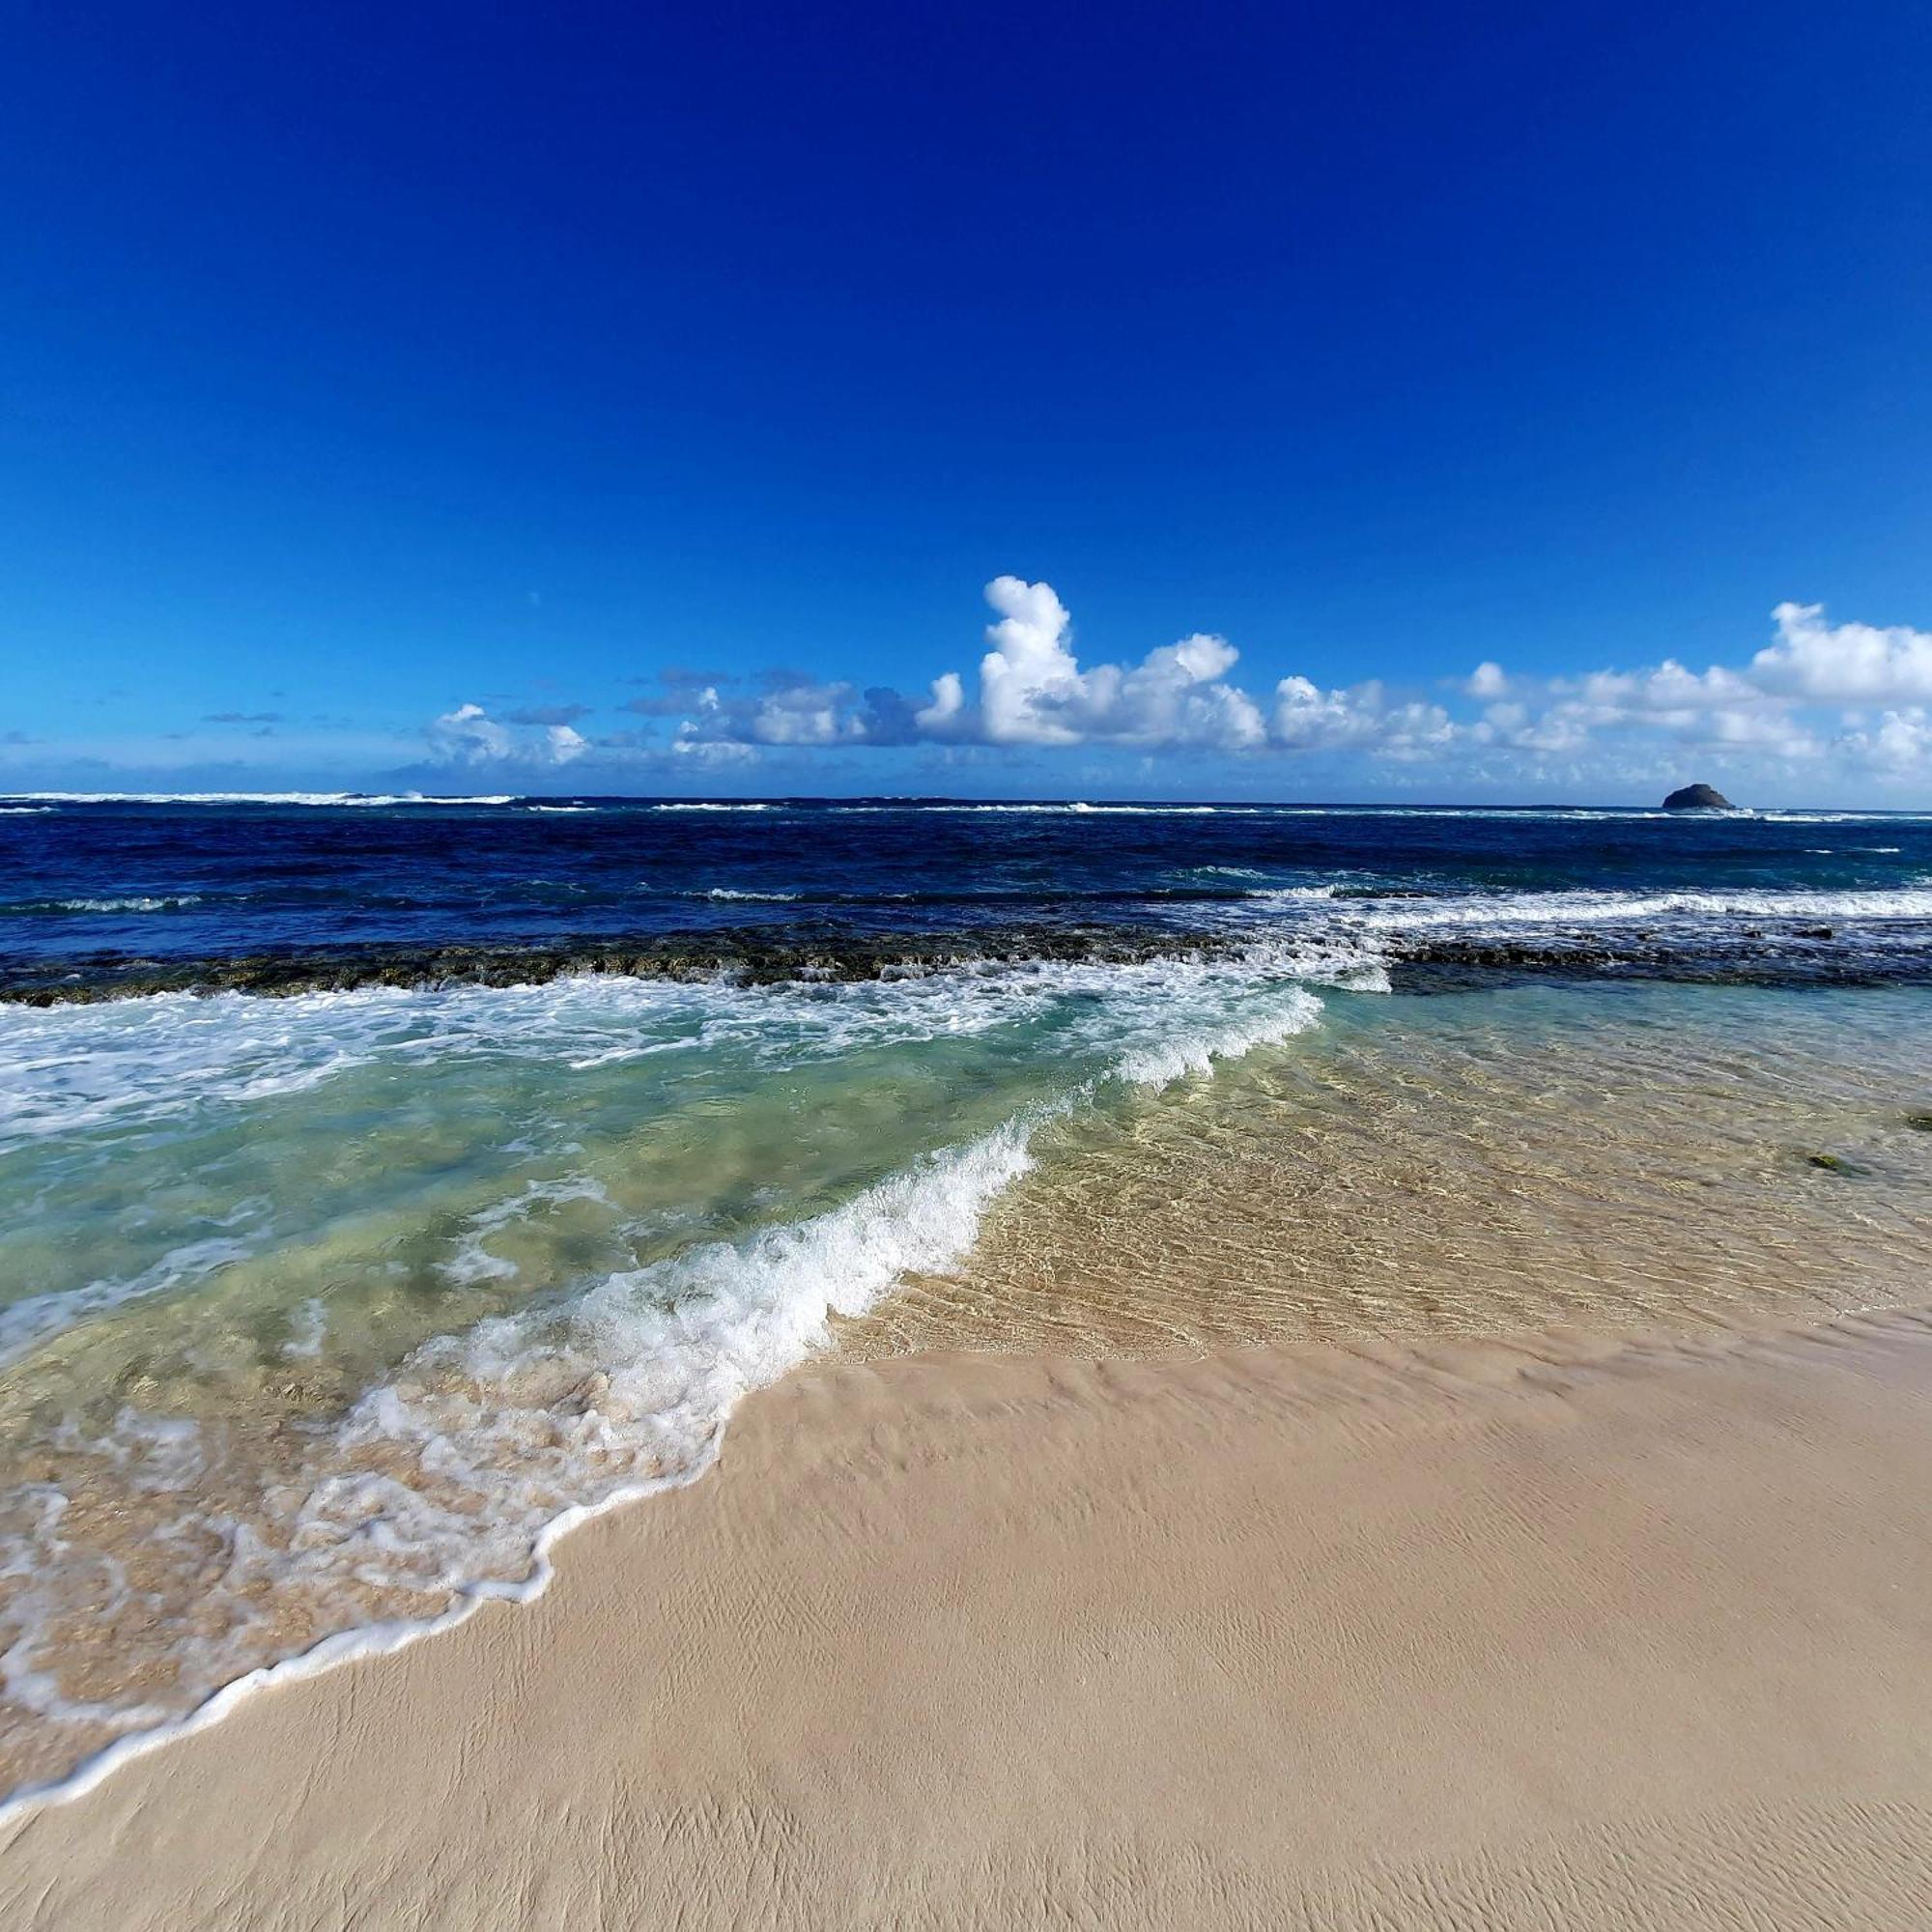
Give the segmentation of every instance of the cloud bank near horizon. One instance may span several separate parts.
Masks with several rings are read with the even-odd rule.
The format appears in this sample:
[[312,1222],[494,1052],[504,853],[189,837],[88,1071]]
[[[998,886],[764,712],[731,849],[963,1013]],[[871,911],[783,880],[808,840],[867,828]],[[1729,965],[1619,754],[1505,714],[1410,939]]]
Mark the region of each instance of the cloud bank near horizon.
[[1699,767],[1895,781],[1932,775],[1932,632],[1827,621],[1824,606],[1783,602],[1773,611],[1774,639],[1742,665],[1693,671],[1673,658],[1632,670],[1605,669],[1569,677],[1523,677],[1492,661],[1433,690],[1394,692],[1377,677],[1328,690],[1295,673],[1257,696],[1231,678],[1240,654],[1225,637],[1198,632],[1128,663],[1080,661],[1071,614],[1049,583],[1002,575],[984,587],[993,615],[976,673],[943,670],[920,696],[775,672],[751,689],[675,669],[626,709],[669,727],[585,738],[573,724],[511,713],[499,721],[469,702],[436,720],[428,734],[434,755],[449,765],[559,767],[651,762],[749,770],[776,753],[912,746],[1059,754],[1081,748],[1137,754],[1144,761],[1184,753],[1236,761],[1340,756],[1409,781],[1584,781],[1593,772],[1628,782]]
[[978,663],[940,670],[915,693],[776,669],[752,678],[670,665],[602,708],[587,702],[463,699],[425,724],[368,729],[240,708],[202,716],[194,728],[128,742],[45,744],[18,730],[0,732],[0,787],[156,785],[193,774],[200,783],[251,789],[274,782],[455,791],[960,790],[1346,796],[1633,798],[1693,776],[1767,791],[1932,803],[1932,632],[1830,620],[1821,604],[1779,603],[1761,647],[1696,671],[1677,659],[1562,676],[1530,676],[1494,661],[1430,684],[1397,687],[1374,676],[1333,687],[1294,672],[1258,686],[1239,679],[1240,652],[1225,636],[1199,631],[1126,662],[1083,656],[1071,612],[1051,584],[1002,575],[983,589],[990,611]]

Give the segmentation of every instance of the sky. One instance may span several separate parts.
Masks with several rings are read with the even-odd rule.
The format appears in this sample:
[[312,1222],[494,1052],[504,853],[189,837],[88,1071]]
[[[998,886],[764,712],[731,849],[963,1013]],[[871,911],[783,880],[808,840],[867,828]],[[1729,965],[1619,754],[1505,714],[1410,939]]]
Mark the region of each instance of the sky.
[[1694,778],[1756,803],[1932,806],[1932,11],[1899,4],[1132,5],[226,8],[15,5],[0,24],[0,788],[1640,801]]

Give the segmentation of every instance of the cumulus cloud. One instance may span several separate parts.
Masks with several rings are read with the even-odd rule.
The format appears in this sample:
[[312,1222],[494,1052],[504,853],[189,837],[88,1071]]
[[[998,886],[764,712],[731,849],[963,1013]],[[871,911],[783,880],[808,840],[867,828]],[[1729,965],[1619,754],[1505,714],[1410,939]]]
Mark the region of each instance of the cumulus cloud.
[[933,679],[930,701],[915,713],[915,725],[921,732],[939,738],[949,738],[960,735],[966,719],[966,703],[962,680],[957,672],[948,671]]
[[1305,676],[1285,677],[1278,685],[1269,742],[1288,751],[1367,750],[1401,762],[1420,760],[1450,745],[1463,731],[1441,705],[1414,699],[1391,703],[1380,682],[1372,680],[1349,689],[1323,692]]
[[980,664],[980,733],[991,743],[1066,744],[1079,742],[1081,733],[1063,714],[1075,706],[1087,706],[1087,684],[1068,646],[1072,619],[1050,585],[1003,575],[986,586],[986,600],[1001,616],[985,630],[990,648]]
[[[1752,754],[1793,767],[1834,755],[1846,765],[1900,771],[1917,762],[1926,748],[1916,733],[1914,700],[1932,696],[1932,635],[1908,628],[1827,623],[1822,606],[1783,603],[1772,613],[1776,638],[1739,669],[1718,664],[1696,672],[1671,657],[1638,671],[1602,670],[1572,678],[1508,679],[1495,665],[1485,665],[1463,687],[1473,695],[1508,691],[1510,698],[1486,706],[1481,725],[1488,742],[1524,752],[1572,753],[1612,740],[1644,737],[1661,746]],[[1857,706],[1892,703],[1877,726],[1868,725]]]
[[1932,748],[1932,711],[1917,705],[1885,712],[1874,728],[1849,730],[1841,741],[1841,746],[1883,773],[1902,774],[1922,768]]
[[513,713],[503,720],[495,719],[478,703],[465,702],[436,719],[427,731],[433,755],[442,762],[474,765],[513,762],[537,766],[559,766],[576,760],[589,749],[589,742],[570,723],[534,718],[529,713]]
[[686,696],[674,742],[685,744],[711,742],[780,747],[820,747],[866,739],[865,719],[854,710],[854,687],[844,682],[826,683],[773,682],[763,693],[726,695],[716,685],[707,685]]
[[509,729],[490,718],[481,705],[466,701],[439,717],[430,727],[429,736],[436,754],[453,761],[481,762],[508,755],[511,744]]
[[1775,608],[1777,641],[1758,652],[1751,662],[1751,682],[1759,688],[1815,701],[1859,704],[1909,703],[1932,699],[1932,634],[1901,626],[1881,628],[1860,623],[1827,624],[1823,606],[1783,603]]
[[987,601],[998,616],[984,633],[989,648],[980,663],[978,706],[968,703],[963,678],[951,670],[934,681],[930,702],[916,715],[921,728],[933,737],[968,738],[994,745],[1064,746],[1098,743],[1146,748],[1205,747],[1230,751],[1254,750],[1266,740],[1263,713],[1246,695],[1224,680],[1239,655],[1225,639],[1201,633],[1151,651],[1135,666],[1102,663],[1083,670],[1073,651],[1071,616],[1050,585],[1003,575],[984,587]]

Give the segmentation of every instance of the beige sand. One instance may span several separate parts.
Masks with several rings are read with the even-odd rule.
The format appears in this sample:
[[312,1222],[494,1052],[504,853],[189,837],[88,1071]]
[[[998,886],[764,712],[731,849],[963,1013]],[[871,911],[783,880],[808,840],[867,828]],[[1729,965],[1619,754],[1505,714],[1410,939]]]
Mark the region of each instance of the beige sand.
[[674,1925],[1897,1926],[1932,1919],[1932,1321],[1897,1317],[1723,1344],[1252,1352],[1127,1367],[974,1357],[820,1367],[749,1402],[733,1425],[721,1470],[696,1488],[603,1520],[564,1546],[558,1583],[535,1608],[488,1610],[452,1634],[254,1699],[226,1723],[140,1760],[81,1802],[39,1812],[0,1843],[0,1921],[10,1926]]

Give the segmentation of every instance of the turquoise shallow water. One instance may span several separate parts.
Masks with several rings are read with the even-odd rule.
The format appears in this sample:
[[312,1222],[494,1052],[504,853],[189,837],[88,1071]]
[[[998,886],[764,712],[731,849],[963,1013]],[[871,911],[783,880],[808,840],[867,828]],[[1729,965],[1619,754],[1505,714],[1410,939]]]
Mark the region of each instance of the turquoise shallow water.
[[[1290,812],[1202,832],[1198,818],[1059,813],[1009,834],[926,839],[960,887],[1026,884],[1039,904],[1192,874],[1240,949],[1201,953],[1178,927],[1151,959],[982,962],[845,981],[804,971],[776,984],[569,976],[519,986],[367,987],[281,999],[175,993],[91,1005],[0,1005],[0,1758],[9,1786],[58,1776],[117,1738],[175,1724],[219,1686],[347,1633],[398,1633],[538,1577],[544,1535],[575,1513],[702,1471],[736,1399],[821,1348],[1015,1347],[1142,1352],[1248,1341],[1796,1319],[1912,1297],[1932,1253],[1932,993],[1920,981],[1931,891],[1899,854],[1793,856],[1794,839],[1903,848],[1861,820],[1684,831],[1646,877],[1623,830],[1575,816],[1319,826],[1325,874]],[[727,822],[803,821],[765,845],[681,832],[652,864],[732,865],[779,892],[774,867],[837,866],[829,816],[779,809]],[[1615,930],[1694,978],[1769,933],[1769,985],[1619,980],[1621,954],[1545,973],[1550,941]],[[192,841],[173,820],[126,835],[143,901],[186,893]],[[291,831],[286,813],[243,841],[245,865],[300,879],[352,834]],[[637,809],[547,875],[565,884],[639,864]],[[1435,928],[1472,946],[1426,995],[1396,947]],[[856,807],[840,824],[886,823],[867,879],[915,863],[902,809]],[[454,895],[450,837],[383,832],[405,845]],[[361,918],[380,862],[364,851],[328,918]],[[1811,957],[1863,985],[1791,984]],[[1171,922],[1172,902],[1142,894],[1134,917]],[[513,864],[544,863],[521,819]],[[1693,886],[1700,851],[1724,883]]]

